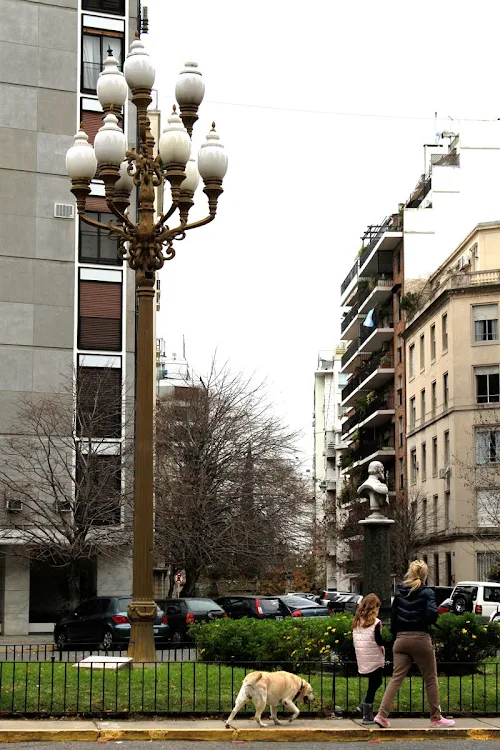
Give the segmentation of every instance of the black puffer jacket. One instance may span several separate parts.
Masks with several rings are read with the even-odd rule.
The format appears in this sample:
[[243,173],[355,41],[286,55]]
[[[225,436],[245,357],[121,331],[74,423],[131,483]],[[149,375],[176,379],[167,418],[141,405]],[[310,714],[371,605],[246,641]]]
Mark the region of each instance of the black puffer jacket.
[[438,614],[434,591],[426,586],[422,586],[412,592],[409,586],[403,584],[399,585],[392,605],[391,618],[391,631],[394,638],[398,632],[406,632],[410,631],[429,632],[429,627],[436,622]]

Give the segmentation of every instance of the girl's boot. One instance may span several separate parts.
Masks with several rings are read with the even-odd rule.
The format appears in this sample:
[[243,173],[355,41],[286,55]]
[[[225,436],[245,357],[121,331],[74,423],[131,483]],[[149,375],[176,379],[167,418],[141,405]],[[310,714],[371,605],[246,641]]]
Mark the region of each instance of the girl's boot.
[[370,724],[374,723],[373,704],[363,703],[363,717],[362,724]]

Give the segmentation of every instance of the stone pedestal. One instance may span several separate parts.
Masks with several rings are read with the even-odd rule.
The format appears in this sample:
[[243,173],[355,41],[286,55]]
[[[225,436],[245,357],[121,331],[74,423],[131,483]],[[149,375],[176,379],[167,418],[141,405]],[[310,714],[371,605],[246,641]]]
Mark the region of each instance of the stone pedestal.
[[359,522],[364,530],[364,557],[363,594],[376,593],[381,602],[380,617],[385,624],[390,618],[391,600],[391,575],[390,552],[390,528],[394,521],[386,518],[380,514],[373,514],[366,519]]

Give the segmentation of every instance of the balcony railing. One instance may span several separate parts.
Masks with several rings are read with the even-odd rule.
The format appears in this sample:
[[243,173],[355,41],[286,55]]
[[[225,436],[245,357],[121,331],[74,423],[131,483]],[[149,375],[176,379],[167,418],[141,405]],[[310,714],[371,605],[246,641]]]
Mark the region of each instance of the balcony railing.
[[379,451],[390,450],[395,450],[395,441],[393,436],[386,438],[376,438],[375,440],[367,441],[361,441],[359,448],[356,452],[357,456],[356,460],[359,461]]
[[359,268],[362,268],[364,264],[383,235],[387,232],[402,231],[401,220],[398,214],[387,217],[380,225],[369,225],[363,237],[364,242],[368,240],[368,244],[359,259]]
[[343,401],[366,380],[369,375],[379,368],[385,368],[390,369],[394,367],[394,360],[391,352],[377,352],[363,363],[358,374],[351,379],[342,390],[341,395],[341,401]]
[[356,261],[344,280],[341,285],[341,295],[346,290],[351,282],[356,276],[358,272],[358,266],[359,268],[358,259]]
[[344,422],[342,426],[342,432],[345,436],[351,429],[377,411],[382,410],[389,410],[394,409],[394,395],[393,391],[387,391],[389,392],[379,394],[368,403],[363,406],[356,408],[355,413]]
[[359,345],[361,345],[364,341],[370,337],[375,330],[383,328],[393,328],[393,316],[389,314],[385,315],[374,327],[361,326],[361,330],[359,339],[360,341]]
[[354,319],[357,316],[360,302],[358,300],[349,312],[343,319],[341,323],[341,333],[344,333],[350,324]]

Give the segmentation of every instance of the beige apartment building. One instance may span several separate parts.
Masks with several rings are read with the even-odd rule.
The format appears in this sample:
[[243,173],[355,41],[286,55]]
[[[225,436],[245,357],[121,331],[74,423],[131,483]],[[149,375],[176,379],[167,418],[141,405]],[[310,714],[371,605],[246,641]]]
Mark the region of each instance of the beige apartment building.
[[498,312],[500,292],[500,221],[478,225],[438,269],[426,280],[414,285],[414,291],[409,293],[410,284],[406,285],[407,326],[404,335],[406,349],[407,439],[407,487],[409,500],[415,503],[423,556],[430,568],[430,582],[435,585],[451,585],[464,580],[487,580],[490,568],[500,551],[500,343],[498,325]]

